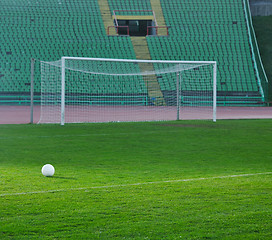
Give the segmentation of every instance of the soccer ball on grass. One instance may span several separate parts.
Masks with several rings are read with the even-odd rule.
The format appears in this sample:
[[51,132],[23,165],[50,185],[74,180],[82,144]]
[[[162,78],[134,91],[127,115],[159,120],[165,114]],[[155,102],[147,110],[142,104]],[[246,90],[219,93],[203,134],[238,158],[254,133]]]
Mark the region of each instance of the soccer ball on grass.
[[55,171],[54,167],[50,164],[47,164],[43,166],[41,171],[44,176],[49,177],[53,176],[55,172]]

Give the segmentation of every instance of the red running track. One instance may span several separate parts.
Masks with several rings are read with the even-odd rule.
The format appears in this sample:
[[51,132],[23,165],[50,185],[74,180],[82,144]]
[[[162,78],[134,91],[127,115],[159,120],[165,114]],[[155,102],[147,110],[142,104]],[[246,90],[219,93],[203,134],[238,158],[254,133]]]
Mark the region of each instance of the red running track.
[[[88,111],[84,113],[86,115],[91,114],[94,116],[93,121],[95,122],[99,122],[118,121],[118,119],[112,118],[115,115],[120,116],[125,114],[126,116],[125,121],[151,121],[156,119],[159,120],[176,120],[176,108],[172,107],[137,107],[137,114],[130,114],[129,110],[135,113],[134,108],[128,108],[120,106],[121,107],[102,107],[103,111],[101,113],[101,107],[94,107]],[[272,107],[217,107],[217,119],[272,119]],[[0,106],[0,124],[25,124],[30,123],[30,106]],[[187,111],[188,107],[186,110],[182,109],[180,110],[180,114],[182,119],[210,119],[211,113],[207,114],[207,112],[203,111],[198,111],[198,108],[192,108]],[[34,113],[33,117],[34,123],[38,123],[40,116],[40,106],[34,106]],[[69,111],[68,109],[66,119],[69,123]],[[158,108],[164,108],[163,111],[157,111]],[[146,114],[151,117],[146,118]]]

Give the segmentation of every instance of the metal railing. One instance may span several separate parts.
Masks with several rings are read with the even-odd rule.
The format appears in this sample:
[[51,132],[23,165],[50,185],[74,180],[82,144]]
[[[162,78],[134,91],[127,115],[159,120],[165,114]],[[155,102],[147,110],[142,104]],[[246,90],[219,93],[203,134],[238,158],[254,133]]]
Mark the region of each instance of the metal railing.
[[[107,33],[108,37],[109,36],[117,34],[120,34],[119,32],[119,29],[122,28],[126,28],[127,29],[126,34],[121,34],[122,35],[128,35],[129,37],[129,26],[108,26]],[[110,29],[113,28],[115,29],[115,34],[110,34]]]
[[[169,26],[148,26],[147,29],[147,36],[159,36],[157,35],[161,36],[165,36],[163,35],[168,36],[169,34]],[[166,34],[158,34],[158,29],[166,29]],[[155,29],[156,30],[156,34],[155,35],[151,33],[152,31],[152,29]]]

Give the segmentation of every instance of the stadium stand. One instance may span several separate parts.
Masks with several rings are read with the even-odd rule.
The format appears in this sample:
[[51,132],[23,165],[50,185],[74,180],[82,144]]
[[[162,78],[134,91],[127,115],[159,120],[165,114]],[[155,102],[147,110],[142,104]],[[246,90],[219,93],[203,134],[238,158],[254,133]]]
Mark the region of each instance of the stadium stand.
[[[18,1],[2,0],[0,11],[0,95],[11,95],[20,96],[28,93],[30,88],[30,59],[32,58],[48,61],[58,60],[62,56],[70,56],[136,59],[137,54],[134,50],[130,36],[108,36],[106,27],[103,20],[98,1],[108,4],[111,13],[115,10],[152,10],[151,0],[100,0],[94,1],[80,0],[76,1],[70,0],[39,0],[35,1],[23,0]],[[234,104],[238,98],[240,103],[249,104],[257,104],[263,101],[263,95],[254,57],[251,46],[251,41],[248,28],[244,1],[224,0],[220,1],[210,0],[205,1],[199,0],[160,0],[165,23],[169,28],[169,36],[146,36],[151,59],[194,60],[215,60],[218,64],[218,99],[230,99],[223,104]],[[37,67],[35,74],[35,91],[38,95],[40,90],[39,75],[39,70]],[[170,84],[164,86],[162,90],[168,91],[173,88]],[[145,92],[144,85],[140,82],[140,88]],[[136,14],[136,12],[129,12],[126,14]]]
[[168,37],[155,38],[151,36],[147,38],[151,54],[153,59],[168,59],[175,60],[179,59],[196,60],[214,60],[218,62],[218,77],[219,81],[218,88],[219,97],[226,94],[231,98],[244,98],[244,101],[262,101],[260,94],[260,89],[252,56],[244,10],[242,1],[231,1],[227,0],[221,1],[203,1],[195,0],[189,1],[175,0],[170,3],[166,0],[161,0],[162,7],[167,25],[171,26]]
[[[133,48],[130,38],[125,36],[120,38],[108,37],[106,34],[97,1],[54,1],[48,0],[31,2],[26,0],[16,1],[7,0],[2,3],[1,10],[1,63],[0,92],[5,95],[12,93],[22,94],[29,91],[30,71],[30,59],[33,58],[45,61],[52,61],[60,59],[61,56],[81,56],[96,57],[119,58],[135,58],[135,54]],[[39,81],[36,81],[35,92],[40,92],[40,87]],[[36,76],[39,76],[39,69],[37,69]]]

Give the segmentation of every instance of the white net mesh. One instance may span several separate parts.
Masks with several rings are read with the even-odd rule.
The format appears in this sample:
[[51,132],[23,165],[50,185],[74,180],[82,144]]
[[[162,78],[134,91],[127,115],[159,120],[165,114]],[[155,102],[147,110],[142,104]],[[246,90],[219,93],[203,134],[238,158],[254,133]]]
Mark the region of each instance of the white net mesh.
[[81,122],[100,122],[123,121],[151,121],[185,119],[213,119],[215,109],[214,106],[214,62],[151,61],[102,59],[74,58],[69,58],[63,61],[64,64],[62,68],[62,61],[48,62],[41,62],[41,90],[42,102],[40,123]]

